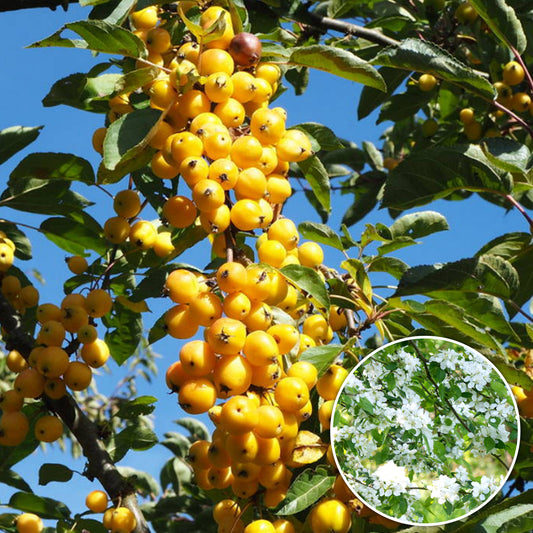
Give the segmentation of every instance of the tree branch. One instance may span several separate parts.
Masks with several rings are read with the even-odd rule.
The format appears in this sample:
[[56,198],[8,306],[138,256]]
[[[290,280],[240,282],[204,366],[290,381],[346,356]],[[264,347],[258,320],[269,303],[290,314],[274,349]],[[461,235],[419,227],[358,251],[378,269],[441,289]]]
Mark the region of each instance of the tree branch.
[[68,7],[68,4],[74,3],[78,4],[78,0],[6,0],[0,3],[0,12],[16,11],[17,10],[35,8],[48,8],[55,11],[58,7],[62,7],[66,11]]
[[[129,508],[136,517],[137,525],[133,533],[149,533],[149,528],[139,507],[134,490],[120,474],[114,464],[102,441],[98,438],[98,428],[85,414],[71,395],[67,394],[58,400],[53,400],[45,396],[42,398],[47,408],[59,416],[80,444],[84,455],[87,459],[85,474],[90,480],[97,478],[112,500],[116,502],[120,500],[122,506]],[[23,357],[27,359],[34,345],[34,341],[23,329],[20,317],[0,292],[0,325],[6,333],[5,338],[6,350],[17,349]]]
[[335,31],[356,37],[359,37],[374,43],[385,46],[397,46],[400,42],[375,30],[369,29],[359,25],[341,20],[321,16],[312,12],[308,12],[308,21],[300,20],[300,22],[307,23],[322,29]]

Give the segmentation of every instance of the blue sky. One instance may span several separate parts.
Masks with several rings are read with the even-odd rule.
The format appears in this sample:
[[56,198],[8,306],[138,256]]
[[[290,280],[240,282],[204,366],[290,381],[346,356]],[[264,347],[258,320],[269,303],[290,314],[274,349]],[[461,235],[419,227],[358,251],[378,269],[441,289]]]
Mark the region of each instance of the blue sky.
[[[66,12],[37,9],[0,14],[0,68],[3,73],[3,82],[0,86],[0,129],[15,125],[32,126],[45,125],[37,141],[21,154],[4,165],[0,171],[0,181],[3,188],[13,167],[24,155],[33,151],[51,151],[70,152],[88,159],[96,167],[100,158],[91,148],[92,131],[103,124],[103,115],[90,114],[66,106],[43,108],[41,102],[54,81],[75,72],[87,72],[96,62],[89,51],[69,49],[24,49],[26,45],[50,35],[64,23],[86,18],[88,11],[73,5]],[[528,231],[524,221],[516,212],[510,213],[474,198],[461,202],[438,201],[427,208],[441,212],[448,218],[451,230],[425,238],[423,244],[402,250],[396,254],[410,265],[450,261],[470,256],[490,239],[509,231]],[[326,124],[340,136],[360,144],[366,139],[376,143],[384,125],[374,126],[375,116],[358,123],[356,119],[357,100],[360,88],[356,83],[312,71],[308,90],[303,96],[295,97],[290,89],[277,102],[288,110],[288,125],[311,121]],[[61,454],[56,448],[48,447],[45,453],[39,452],[19,466],[18,471],[31,482],[38,493],[64,499],[75,510],[81,511],[85,493],[97,487],[78,475],[72,484],[53,484],[43,488],[36,485],[36,465],[42,462],[64,462],[81,472],[83,462],[72,462],[67,454]],[[33,232],[28,232],[34,246],[34,261],[17,265],[28,273],[35,267],[47,282],[40,288],[42,301],[59,303],[63,296],[62,284],[69,274],[62,258],[66,255],[61,251],[55,253],[51,244]],[[167,396],[163,380],[165,368],[178,357],[179,342],[166,340],[155,345],[155,350],[161,354],[159,382],[151,388],[142,386],[141,393],[152,394],[160,397],[156,411],[156,427],[159,435],[177,428],[171,421],[182,416],[173,396]],[[156,476],[163,462],[171,456],[163,447],[158,446],[149,453],[130,453],[122,464],[145,469]],[[99,190],[80,184],[76,190],[98,204],[92,213],[102,224],[113,213],[110,198]],[[285,213],[297,222],[320,220],[300,195],[290,200]],[[365,223],[392,223],[385,210],[375,211],[363,221],[350,229],[356,238],[364,228]],[[337,228],[351,198],[336,195],[333,199],[332,227]],[[207,263],[204,252],[194,250],[183,257],[183,261],[202,267]],[[39,223],[39,219],[7,210],[1,217],[18,222]],[[338,265],[339,257],[327,249],[326,263],[334,267]],[[99,380],[102,390],[109,390],[116,381],[115,377]],[[162,313],[163,307],[157,302],[152,306],[154,320]],[[5,503],[6,494],[3,486],[0,492],[0,503]],[[110,369],[115,372],[117,366],[111,362]]]

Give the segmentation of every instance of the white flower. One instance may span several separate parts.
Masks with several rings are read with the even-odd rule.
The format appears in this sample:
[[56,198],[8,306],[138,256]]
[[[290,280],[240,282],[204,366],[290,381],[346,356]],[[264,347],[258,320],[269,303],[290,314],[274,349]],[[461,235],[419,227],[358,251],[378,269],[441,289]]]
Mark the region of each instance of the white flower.
[[458,466],[455,471],[455,476],[457,480],[461,483],[465,483],[465,482],[469,481],[469,477],[468,472],[465,467],[461,466]]
[[472,486],[472,496],[475,498],[479,498],[482,502],[490,495],[499,490],[503,480],[503,476],[500,476],[499,481],[495,478],[487,476],[482,476],[480,482],[473,481]]
[[447,501],[453,503],[458,497],[458,492],[461,488],[455,478],[444,475],[440,475],[437,479],[433,480],[428,487],[431,491],[431,498],[437,498],[439,504],[443,504]]
[[399,426],[407,430],[414,429],[418,429],[418,430],[426,428],[432,425],[432,419],[430,413],[421,407],[418,402],[405,402],[402,407],[397,409],[395,420]]
[[398,466],[392,461],[388,461],[378,467],[372,475],[375,479],[374,486],[379,491],[381,495],[389,496],[393,494],[396,496],[402,494],[406,489],[410,482],[409,478],[407,477],[405,467]]

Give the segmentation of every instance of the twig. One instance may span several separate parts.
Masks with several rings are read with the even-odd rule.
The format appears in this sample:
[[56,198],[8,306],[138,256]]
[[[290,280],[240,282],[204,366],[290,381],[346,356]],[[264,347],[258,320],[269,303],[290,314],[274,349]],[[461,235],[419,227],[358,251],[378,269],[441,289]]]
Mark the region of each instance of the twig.
[[[438,385],[434,380],[429,371],[428,365],[426,360],[416,345],[413,341],[409,341],[409,344],[413,347],[424,366],[428,378],[431,382],[435,388],[438,393],[439,388]],[[471,430],[466,424],[457,412],[451,403],[447,398],[444,398],[445,403],[452,412],[457,419],[466,430],[467,430],[470,434]]]

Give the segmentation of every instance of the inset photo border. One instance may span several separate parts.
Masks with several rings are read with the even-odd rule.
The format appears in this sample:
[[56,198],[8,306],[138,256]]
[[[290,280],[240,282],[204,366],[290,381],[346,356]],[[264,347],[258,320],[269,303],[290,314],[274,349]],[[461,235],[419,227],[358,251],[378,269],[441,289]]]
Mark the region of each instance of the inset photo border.
[[336,463],[343,479],[358,498],[377,513],[401,523],[411,525],[441,525],[465,518],[489,502],[503,487],[511,472],[517,457],[520,438],[520,420],[516,403],[510,387],[497,369],[487,358],[468,346],[450,339],[428,336],[419,336],[399,340],[380,347],[362,360],[349,374],[335,400],[331,425],[331,440]]

